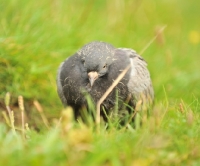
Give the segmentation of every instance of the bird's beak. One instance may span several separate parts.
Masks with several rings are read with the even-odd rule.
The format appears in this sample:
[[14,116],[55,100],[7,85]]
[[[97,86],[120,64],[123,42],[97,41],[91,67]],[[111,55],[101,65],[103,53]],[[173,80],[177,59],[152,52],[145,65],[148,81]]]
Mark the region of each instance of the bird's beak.
[[96,71],[92,71],[88,73],[88,75],[91,87],[92,87],[95,81],[98,77],[98,73]]

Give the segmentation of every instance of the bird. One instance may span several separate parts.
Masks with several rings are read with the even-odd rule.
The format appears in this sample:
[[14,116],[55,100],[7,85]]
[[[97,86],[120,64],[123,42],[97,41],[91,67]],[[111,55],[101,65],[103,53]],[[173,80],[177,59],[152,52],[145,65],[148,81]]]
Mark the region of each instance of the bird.
[[[131,65],[129,69],[120,81],[111,92],[107,97],[101,104],[101,114],[105,120],[106,119],[104,114],[110,114],[113,110],[118,101],[119,103],[119,109],[123,107],[123,103],[127,103],[131,108],[136,109],[137,103],[140,103],[141,109],[147,108],[148,106],[152,105],[154,98],[154,90],[153,88],[149,70],[147,68],[147,63],[135,50],[128,48],[117,48],[110,44],[106,42],[98,41],[94,41],[85,45],[76,52],[71,56],[65,59],[60,65],[57,74],[57,89],[58,95],[64,106],[70,106],[73,108],[75,117],[76,119],[81,116],[81,109],[88,107],[86,98],[85,97],[85,93],[89,94],[93,102],[95,105],[120,74],[128,65]],[[117,94],[118,99],[119,100],[115,99]]]

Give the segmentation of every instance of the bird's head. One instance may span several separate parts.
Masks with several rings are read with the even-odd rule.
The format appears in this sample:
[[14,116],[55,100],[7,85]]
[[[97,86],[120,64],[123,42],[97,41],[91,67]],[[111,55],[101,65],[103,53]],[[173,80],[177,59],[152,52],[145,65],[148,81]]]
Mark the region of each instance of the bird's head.
[[112,63],[114,60],[114,54],[115,48],[111,45],[107,43],[101,42],[93,42],[83,46],[83,47],[78,53],[81,57],[81,62],[87,72],[88,78],[90,82],[91,88],[96,80],[101,77],[105,76],[109,71],[109,67]]

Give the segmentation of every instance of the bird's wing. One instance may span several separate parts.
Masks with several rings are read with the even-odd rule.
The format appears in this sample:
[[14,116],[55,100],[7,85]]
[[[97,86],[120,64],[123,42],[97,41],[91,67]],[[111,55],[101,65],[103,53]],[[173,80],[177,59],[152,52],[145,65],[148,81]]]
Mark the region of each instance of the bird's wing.
[[[63,87],[61,83],[61,79],[60,76],[61,78],[61,73],[64,62],[62,62],[59,67],[57,74],[57,81],[56,79],[57,85],[57,91],[60,98],[64,106],[65,105],[66,107],[67,101],[64,95],[63,91]],[[67,61],[68,57],[67,59],[64,61]]]
[[128,85],[128,89],[129,91],[132,95],[135,101],[136,106],[137,106],[137,102],[142,102],[143,107],[142,109],[148,105],[152,104],[152,103],[154,96],[154,92],[151,81],[150,74],[147,68],[147,64],[145,60],[139,55],[134,50],[126,48],[118,48],[124,51],[126,55],[130,58],[131,68],[130,81],[129,79]]

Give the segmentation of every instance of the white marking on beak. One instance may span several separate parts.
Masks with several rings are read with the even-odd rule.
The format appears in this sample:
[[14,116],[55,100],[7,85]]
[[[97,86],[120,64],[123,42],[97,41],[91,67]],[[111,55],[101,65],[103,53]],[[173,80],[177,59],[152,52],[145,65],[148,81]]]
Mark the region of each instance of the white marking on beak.
[[96,71],[92,71],[88,73],[88,75],[91,87],[92,87],[95,81],[98,77],[98,73]]

